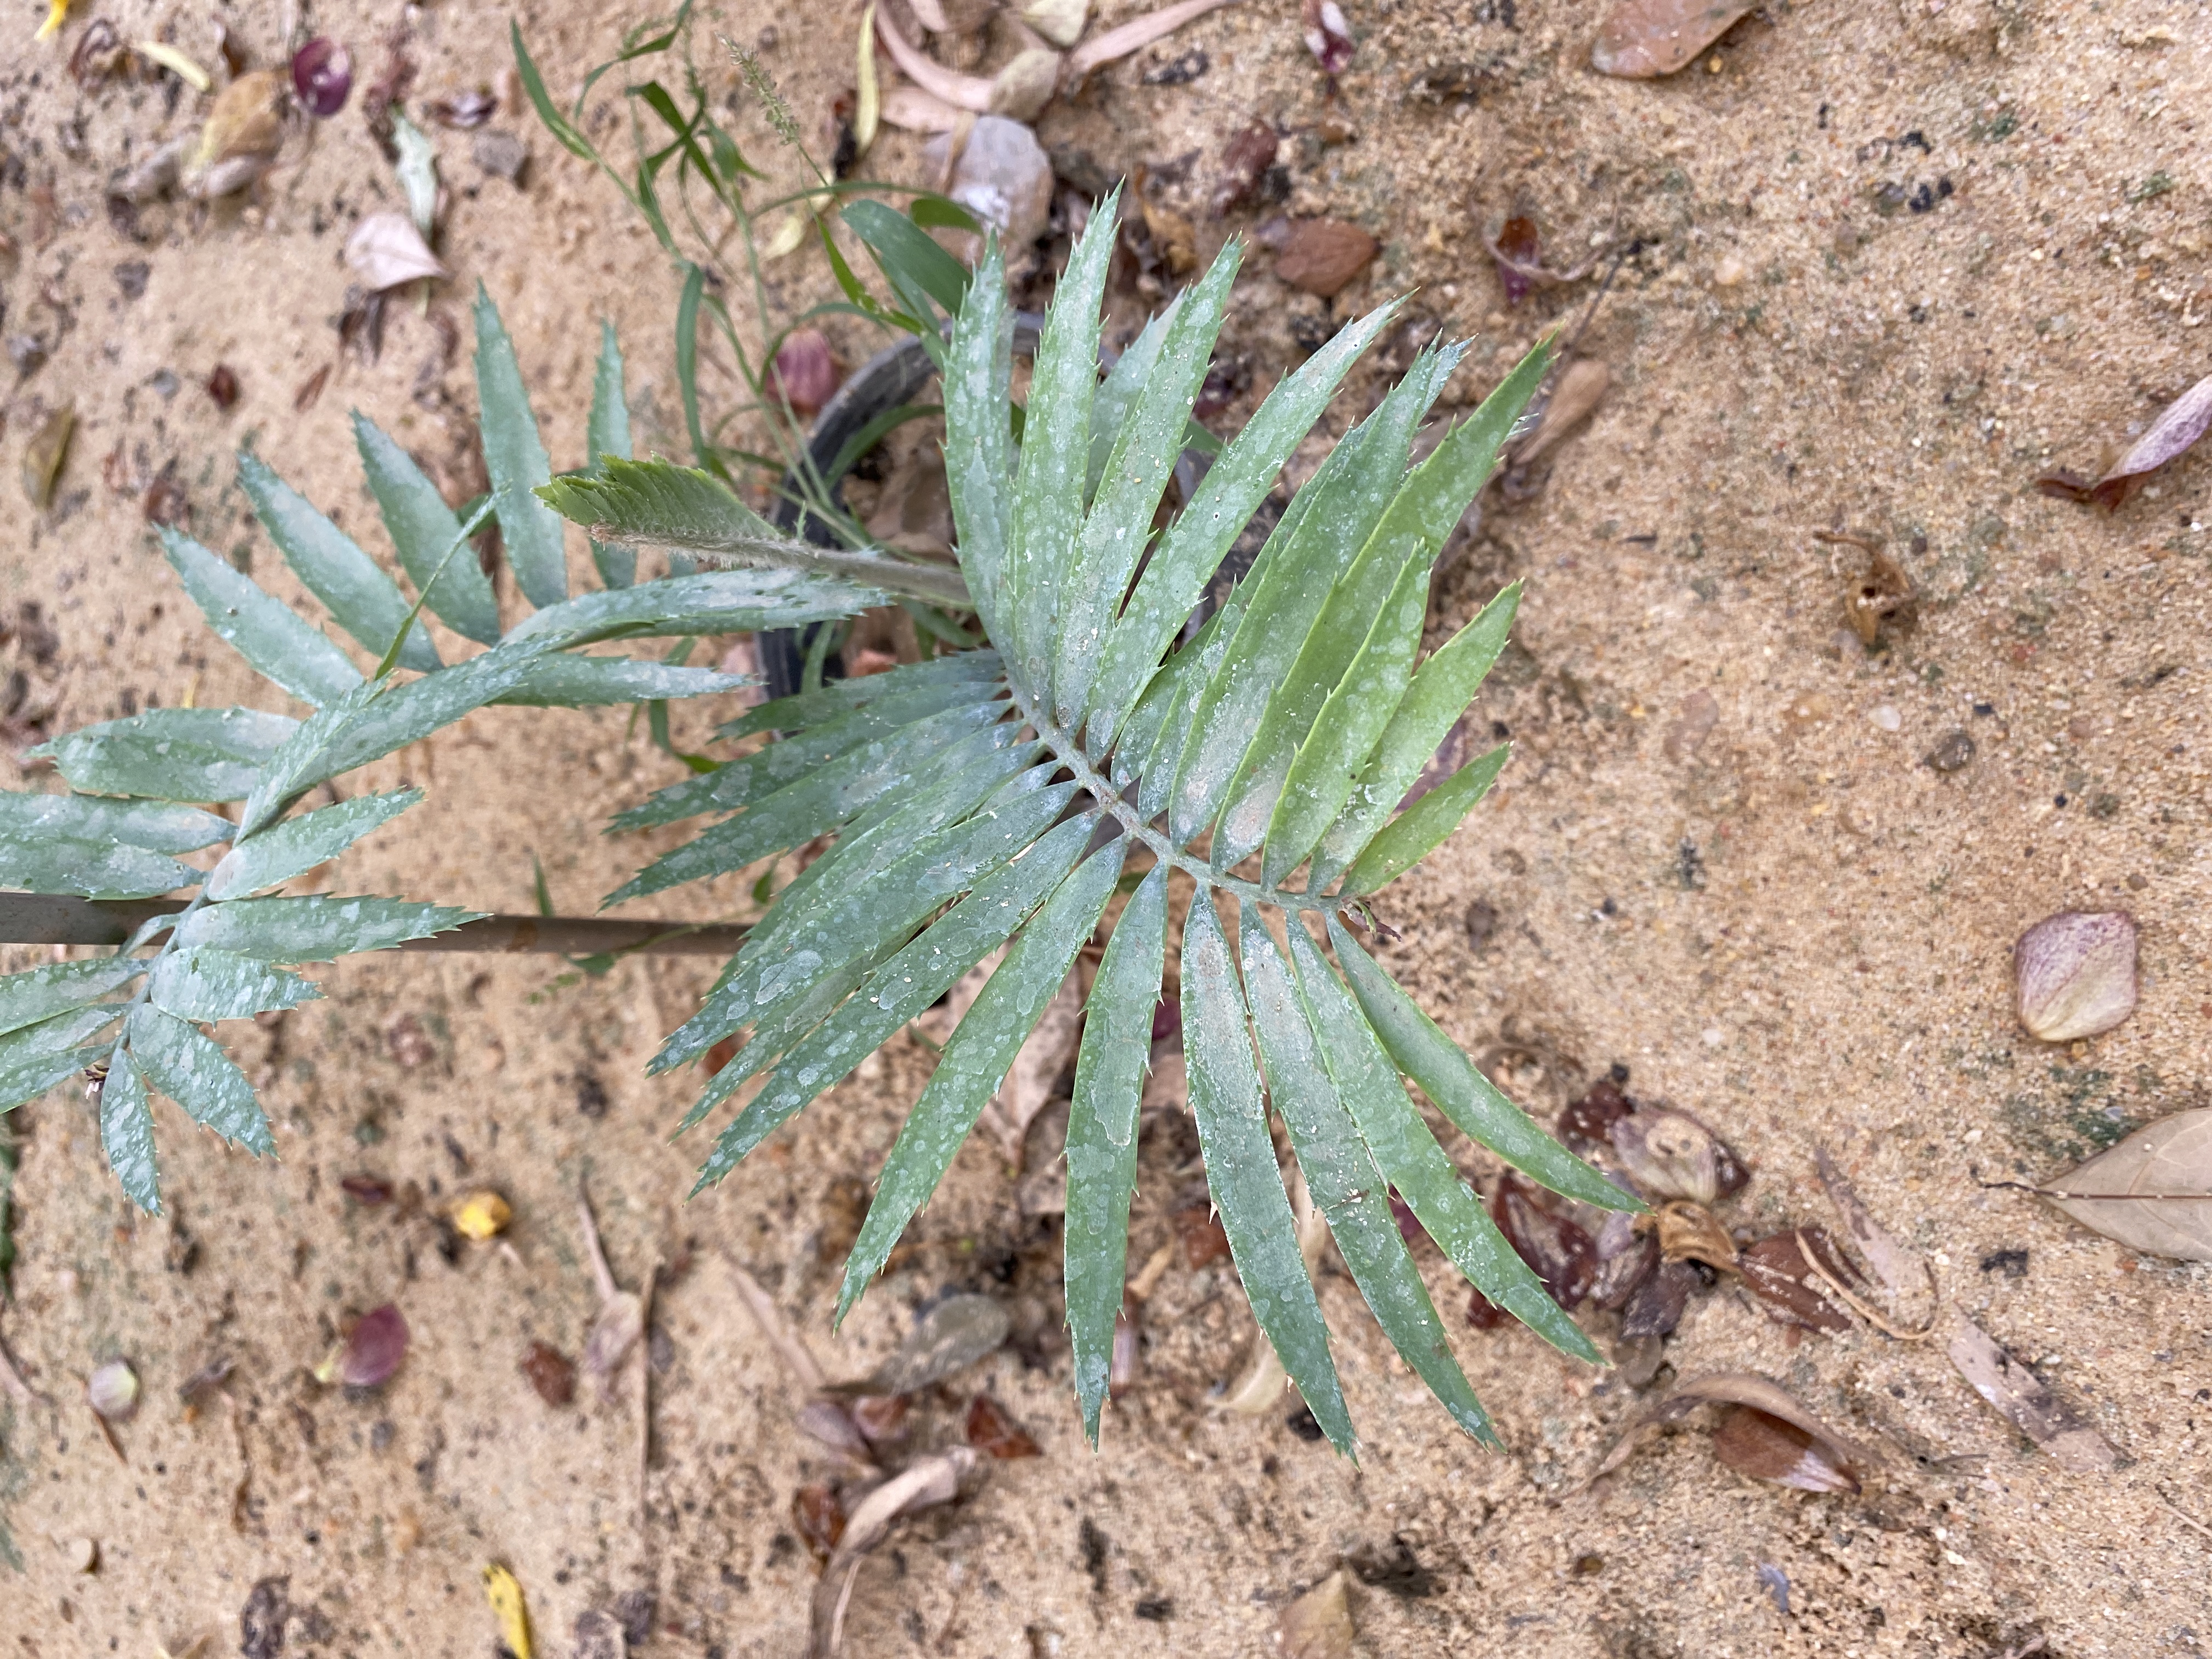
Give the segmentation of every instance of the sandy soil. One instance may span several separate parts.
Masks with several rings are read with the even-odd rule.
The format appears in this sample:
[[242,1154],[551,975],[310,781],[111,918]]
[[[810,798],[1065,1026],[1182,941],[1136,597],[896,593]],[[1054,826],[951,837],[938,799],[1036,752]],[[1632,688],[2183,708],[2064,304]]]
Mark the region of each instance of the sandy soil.
[[[1667,1352],[1673,1371],[1757,1370],[1895,1454],[1865,1493],[1834,1498],[1759,1486],[1727,1472],[1695,1431],[1664,1437],[1595,1488],[1586,1478],[1641,1398],[1516,1329],[1455,1346],[1510,1448],[1482,1453],[1455,1435],[1389,1353],[1340,1268],[1323,1296],[1364,1445],[1358,1467],[1261,1416],[1208,1409],[1251,1323],[1226,1268],[1176,1257],[1149,1308],[1143,1379],[1109,1413],[1103,1453],[1083,1447],[1054,1329],[1057,1244],[984,1146],[966,1152],[842,1337],[827,1328],[841,1240],[928,1056],[899,1041],[714,1194],[684,1203],[698,1147],[667,1145],[682,1081],[641,1076],[657,1038],[686,1013],[712,964],[635,963],[577,983],[541,959],[362,960],[323,975],[331,997],[234,1044],[277,1120],[281,1162],[229,1156],[171,1116],[163,1125],[169,1218],[149,1224],[115,1189],[87,1114],[65,1093],[15,1115],[21,1163],[14,1301],[3,1329],[25,1371],[62,1404],[0,1401],[0,1517],[22,1574],[0,1574],[0,1647],[58,1658],[180,1649],[279,1650],[240,1629],[282,1617],[287,1653],[488,1654],[497,1639],[477,1577],[506,1561],[526,1587],[543,1651],[566,1654],[580,1613],[617,1607],[653,1654],[785,1655],[801,1650],[814,1569],[790,1521],[792,1494],[827,1468],[790,1425],[801,1400],[736,1298],[732,1264],[766,1282],[836,1375],[859,1375],[948,1286],[1009,1299],[1017,1341],[927,1403],[918,1443],[953,1439],[975,1389],[1000,1400],[1042,1444],[906,1528],[862,1572],[854,1654],[1261,1653],[1278,1609],[1346,1562],[1362,1650],[1371,1654],[2051,1656],[2200,1653],[2212,1638],[2205,1601],[2212,1396],[2206,1273],[2135,1257],[1988,1179],[2039,1179],[2136,1122],[2208,1103],[2212,949],[2207,862],[2208,462],[2178,466],[2116,516],[2038,496],[2051,465],[2093,469],[2209,363],[2212,30],[2201,3],[1781,5],[1746,21],[1701,65],[1655,85],[1593,76],[1595,0],[1352,0],[1361,46],[1340,112],[1356,136],[1322,143],[1323,91],[1285,0],[1247,0],[1103,76],[1041,124],[1108,174],[1146,163],[1164,204],[1196,205],[1225,135],[1261,114],[1297,134],[1285,143],[1291,210],[1349,218],[1386,244],[1338,313],[1418,285],[1415,307],[1479,337],[1452,395],[1471,404],[1589,283],[1540,293],[1509,313],[1480,239],[1510,212],[1537,219],[1560,267],[1640,240],[1584,343],[1615,383],[1589,427],[1558,451],[1540,495],[1496,506],[1439,589],[1439,632],[1512,576],[1528,583],[1517,647],[1482,710],[1512,733],[1518,756],[1494,800],[1389,896],[1392,963],[1471,1050],[1507,1042],[1547,1056],[1516,1073],[1533,1107],[1616,1061],[1723,1133],[1756,1174],[1732,1224],[1826,1221],[1815,1149],[1834,1149],[1888,1227],[1930,1254],[1946,1290],[2081,1409],[2127,1457],[2117,1473],[2066,1474],[1986,1409],[1933,1348],[1869,1333],[1793,1343],[1738,1291],[1704,1297]],[[4,330],[43,336],[52,357],[6,394],[9,475],[54,404],[73,398],[78,429],[56,506],[13,529],[1,562],[8,669],[25,676],[9,750],[154,702],[277,706],[181,602],[139,514],[139,493],[167,467],[198,535],[296,595],[230,480],[247,441],[319,503],[370,518],[345,412],[359,407],[429,455],[466,440],[466,296],[479,278],[498,296],[560,465],[579,460],[599,317],[624,331],[641,444],[682,454],[667,319],[676,296],[659,254],[603,181],[503,108],[534,152],[520,190],[469,161],[468,137],[438,135],[454,197],[437,310],[464,331],[449,364],[434,325],[398,307],[380,364],[347,362],[309,410],[294,392],[335,356],[348,226],[396,194],[355,104],[247,206],[149,209],[134,240],[108,218],[110,170],[186,128],[158,88],[79,93],[57,53],[12,46],[0,74],[0,223],[21,248]],[[639,859],[599,826],[610,812],[676,775],[626,716],[492,711],[372,769],[431,789],[406,832],[370,842],[342,881],[493,910],[529,904],[532,855],[559,903],[586,912]],[[2111,1036],[2057,1051],[2025,1039],[2010,1014],[2008,949],[2019,930],[2065,907],[2125,907],[2141,919],[2140,1012]],[[596,1304],[574,1214],[588,1176],[617,1273],[635,1286],[659,1265],[649,1373],[633,1365],[608,1395],[547,1407],[519,1359],[532,1340],[574,1354]],[[428,1203],[477,1182],[514,1201],[509,1244],[441,1255],[434,1229],[362,1208],[341,1178],[415,1183]],[[1809,532],[1840,527],[1883,538],[1919,585],[1917,629],[1871,656],[1841,627],[1861,556]],[[416,1334],[402,1374],[362,1400],[319,1388],[307,1368],[344,1316],[391,1299]],[[497,83],[506,19],[492,10],[409,12],[424,97]],[[1231,420],[1291,361],[1297,319],[1319,312],[1256,254],[1226,343],[1255,383]],[[769,58],[805,122],[848,82],[853,19],[781,15]],[[1156,1249],[1198,1179],[1189,1130],[1171,1117],[1148,1132],[1131,1261]],[[522,23],[563,96],[631,19],[611,7],[525,8]],[[80,1402],[101,1358],[128,1356],[149,1391],[117,1460]],[[109,0],[96,11],[214,60],[205,12]],[[353,45],[358,88],[396,19],[330,3],[314,26]],[[1470,64],[1474,98],[1425,101],[1408,88],[1434,66]],[[204,1410],[188,1413],[178,1388],[219,1355],[237,1370]],[[1193,46],[1210,67],[1181,85],[1144,76]],[[258,9],[228,15],[265,60],[276,27]],[[756,38],[770,9],[731,4],[714,27]],[[1976,757],[1940,775],[1923,763],[1963,729]],[[1670,744],[1687,699],[1710,696],[1717,722]],[[918,146],[891,138],[870,162],[919,176]],[[222,414],[202,389],[219,362],[243,394]],[[72,1571],[72,1540],[95,1540],[98,1571]],[[671,901],[728,913],[736,890]]]

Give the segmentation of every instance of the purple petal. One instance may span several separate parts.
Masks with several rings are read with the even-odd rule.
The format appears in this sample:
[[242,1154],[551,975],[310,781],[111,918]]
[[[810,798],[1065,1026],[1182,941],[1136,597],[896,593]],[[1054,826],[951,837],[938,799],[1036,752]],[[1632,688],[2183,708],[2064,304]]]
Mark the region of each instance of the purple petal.
[[386,1304],[363,1316],[349,1335],[337,1366],[337,1380],[346,1387],[373,1388],[388,1380],[400,1366],[410,1338],[405,1320],[395,1305]]
[[302,46],[292,59],[291,74],[294,88],[302,106],[316,118],[327,119],[341,112],[350,94],[353,70],[348,48],[327,37],[317,37]]

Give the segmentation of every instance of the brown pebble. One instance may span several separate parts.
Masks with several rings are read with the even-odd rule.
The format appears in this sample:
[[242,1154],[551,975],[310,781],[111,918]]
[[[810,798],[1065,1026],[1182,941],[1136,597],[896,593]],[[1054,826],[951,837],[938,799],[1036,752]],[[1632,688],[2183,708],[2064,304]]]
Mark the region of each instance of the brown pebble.
[[1380,249],[1376,239],[1357,227],[1328,218],[1297,221],[1289,226],[1276,261],[1275,274],[1283,281],[1322,299],[1333,298],[1348,286],[1374,258]]
[[575,1368],[573,1363],[547,1343],[533,1343],[520,1364],[523,1374],[546,1404],[558,1408],[572,1402],[575,1389]]
[[228,365],[219,364],[210,372],[206,388],[209,395],[220,410],[228,410],[238,399],[240,389],[236,375]]
[[1972,763],[1976,756],[1976,746],[1971,736],[1964,729],[1954,729],[1943,736],[1924,758],[1924,763],[1939,774],[1948,775],[1960,771]]

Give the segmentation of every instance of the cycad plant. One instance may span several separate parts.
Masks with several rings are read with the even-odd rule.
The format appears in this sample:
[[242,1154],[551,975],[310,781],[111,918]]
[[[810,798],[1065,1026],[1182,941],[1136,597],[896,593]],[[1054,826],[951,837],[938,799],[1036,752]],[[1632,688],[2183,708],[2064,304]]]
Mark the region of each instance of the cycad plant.
[[[1025,407],[1011,399],[1011,319],[999,252],[988,248],[941,343],[925,269],[878,258],[940,361],[959,569],[792,542],[704,472],[629,459],[619,359],[607,337],[586,471],[553,479],[495,312],[479,300],[477,368],[491,496],[463,523],[392,442],[361,422],[361,453],[401,563],[424,597],[412,608],[371,558],[249,456],[241,472],[270,536],[343,629],[381,661],[370,677],[312,625],[185,538],[168,532],[169,558],[218,631],[314,714],[301,722],[248,710],[157,710],[63,737],[45,750],[77,793],[4,796],[4,881],[44,892],[125,897],[197,889],[115,955],[0,979],[0,1104],[93,1071],[109,1162],[137,1202],[158,1206],[149,1087],[256,1152],[272,1140],[247,1082],[199,1026],[300,1002],[313,989],[278,966],[418,938],[468,914],[392,899],[264,896],[405,808],[411,793],[293,811],[307,791],[491,702],[633,702],[722,689],[721,676],[578,650],[590,642],[797,625],[907,596],[973,611],[990,644],[761,705],[720,730],[726,741],[775,737],[625,811],[617,830],[715,819],[611,896],[610,903],[738,870],[822,837],[835,838],[780,894],[652,1070],[669,1072],[745,1033],[683,1122],[693,1127],[760,1081],[714,1140],[700,1185],[714,1182],[998,950],[1005,954],[955,1030],[890,1153],[842,1285],[842,1320],[930,1196],[1087,940],[1113,917],[1085,1016],[1066,1144],[1066,1286],[1077,1395],[1095,1443],[1122,1287],[1140,1097],[1170,935],[1181,919],[1180,994],[1191,1097],[1213,1197],[1260,1327],[1335,1445],[1353,1440],[1270,1125],[1271,1110],[1345,1261],[1388,1337],[1472,1435],[1494,1440],[1390,1211],[1392,1188],[1482,1293],[1578,1358],[1598,1355],[1498,1234],[1407,1091],[1409,1077],[1456,1127],[1536,1182],[1606,1209],[1638,1207],[1501,1096],[1361,946],[1366,899],[1450,834],[1503,766],[1501,748],[1396,810],[1503,648],[1518,595],[1512,588],[1418,664],[1434,562],[1547,370],[1542,347],[1410,471],[1412,441],[1462,349],[1430,349],[1296,495],[1243,583],[1180,645],[1201,595],[1284,463],[1396,307],[1359,319],[1279,385],[1162,532],[1154,529],[1239,260],[1233,246],[1100,377],[1100,313],[1119,203],[1106,202],[1076,248],[1039,343]],[[495,514],[532,616],[501,635],[467,535]],[[570,599],[550,506],[593,532],[608,589]],[[635,543],[733,568],[626,586]],[[441,667],[414,615],[424,604],[485,652]],[[172,855],[228,840],[231,848],[204,879]],[[236,821],[179,804],[244,799]]]

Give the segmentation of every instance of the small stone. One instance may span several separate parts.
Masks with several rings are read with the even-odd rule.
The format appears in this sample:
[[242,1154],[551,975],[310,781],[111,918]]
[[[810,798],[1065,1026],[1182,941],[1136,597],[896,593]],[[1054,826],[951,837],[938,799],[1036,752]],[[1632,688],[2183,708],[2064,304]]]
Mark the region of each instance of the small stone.
[[1890,732],[1896,732],[1901,729],[1903,717],[1894,706],[1885,704],[1877,707],[1869,713],[1869,720],[1881,730]]
[[501,130],[487,129],[476,133],[471,141],[471,155],[477,167],[487,174],[501,177],[520,186],[530,158],[528,144],[514,133]]
[[1283,281],[1324,300],[1334,298],[1356,278],[1380,252],[1377,240],[1357,227],[1332,219],[1310,219],[1295,222],[1289,226],[1276,261],[1274,274]]
[[1042,234],[1048,221],[1054,180],[1051,161],[1029,127],[1001,115],[979,116],[955,169],[946,193],[981,219],[998,228],[1010,248],[1026,248]]
[[179,388],[180,383],[178,377],[170,370],[164,368],[156,371],[150,378],[149,383],[152,390],[165,401],[173,398]]
[[1712,274],[1712,283],[1716,288],[1729,289],[1740,285],[1746,279],[1747,269],[1742,260],[1734,254],[1724,255],[1717,263]]
[[209,396],[221,410],[228,410],[236,403],[240,389],[234,372],[226,364],[217,364],[210,373],[206,386]]
[[82,1537],[71,1540],[66,1547],[71,1571],[76,1574],[88,1575],[96,1571],[99,1561],[99,1550],[95,1540]]
[[143,296],[150,274],[150,266],[144,261],[130,261],[114,266],[112,274],[125,299],[133,301]]
[[7,337],[6,349],[9,359],[20,375],[27,376],[43,365],[48,356],[47,346],[38,336],[27,333],[18,333]]
[[1924,763],[1940,775],[1948,775],[1959,772],[1972,763],[1976,756],[1976,746],[1971,736],[1964,729],[1954,729],[1944,735],[1924,758]]

